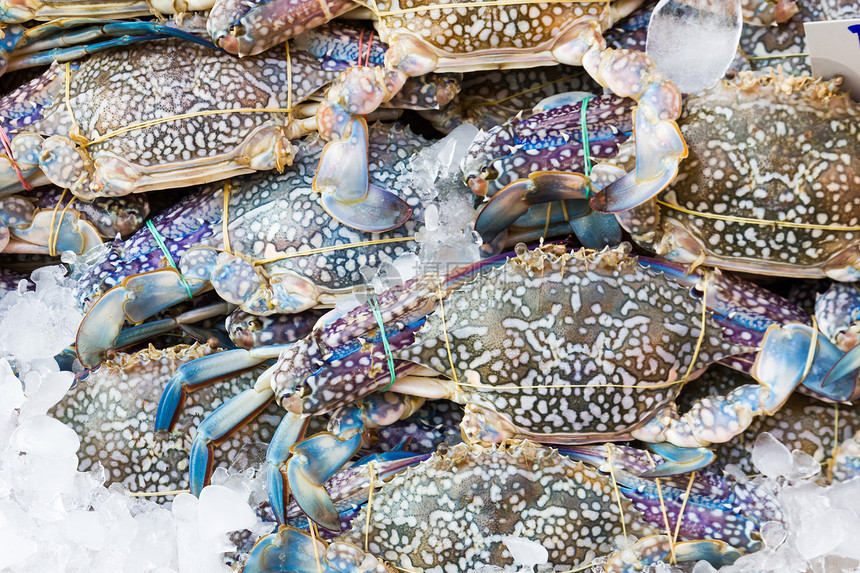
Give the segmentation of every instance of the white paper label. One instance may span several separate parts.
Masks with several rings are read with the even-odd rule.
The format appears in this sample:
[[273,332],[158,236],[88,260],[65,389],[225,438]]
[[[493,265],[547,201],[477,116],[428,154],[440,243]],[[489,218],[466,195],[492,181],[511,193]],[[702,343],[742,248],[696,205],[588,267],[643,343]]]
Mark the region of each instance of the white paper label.
[[843,86],[850,91],[853,99],[860,101],[860,19],[819,22],[809,22],[804,24],[813,75],[828,79],[836,75],[844,76]]

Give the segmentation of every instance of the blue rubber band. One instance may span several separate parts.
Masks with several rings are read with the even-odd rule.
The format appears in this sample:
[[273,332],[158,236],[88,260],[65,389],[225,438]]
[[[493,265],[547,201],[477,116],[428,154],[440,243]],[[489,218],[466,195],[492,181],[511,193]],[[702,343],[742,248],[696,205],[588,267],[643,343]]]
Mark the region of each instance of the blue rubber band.
[[162,251],[169,265],[175,269],[179,275],[181,281],[186,290],[189,299],[193,299],[193,293],[188,283],[178,268],[172,255],[169,251],[162,237],[155,227],[151,219],[149,219],[145,222],[147,227],[153,236],[157,244]]
[[379,326],[383,346],[386,353],[389,370],[391,379],[388,385],[382,389],[383,392],[387,391],[394,383],[396,378],[393,358],[388,341],[379,304],[375,293],[374,293],[368,303]]

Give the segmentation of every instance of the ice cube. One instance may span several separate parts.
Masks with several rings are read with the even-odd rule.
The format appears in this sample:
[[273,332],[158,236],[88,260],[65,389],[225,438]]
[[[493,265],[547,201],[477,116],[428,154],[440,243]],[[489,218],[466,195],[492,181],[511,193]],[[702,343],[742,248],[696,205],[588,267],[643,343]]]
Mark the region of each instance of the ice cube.
[[60,526],[60,529],[65,538],[77,545],[95,550],[99,550],[105,545],[106,535],[105,525],[98,514],[90,511],[77,510],[69,513]]
[[228,532],[245,529],[254,525],[257,521],[255,513],[248,505],[245,499],[232,489],[221,485],[210,485],[202,490],[199,502],[199,515],[198,520],[201,537],[206,538],[219,536]]
[[786,476],[792,471],[793,465],[793,459],[791,454],[787,448],[769,433],[765,432],[758,436],[754,445],[752,453],[752,461],[756,468],[764,475],[768,477],[773,477]]
[[76,453],[80,445],[80,440],[75,431],[56,419],[45,415],[40,415],[26,419],[13,433],[11,442],[13,447],[22,452],[35,454],[52,459],[67,457]]
[[547,563],[549,555],[547,550],[539,542],[512,535],[504,538],[504,544],[511,554],[516,563],[523,566],[530,567]]
[[777,548],[785,541],[787,534],[784,524],[776,521],[769,521],[762,524],[760,533],[765,546],[772,548]]
[[654,62],[658,70],[683,93],[692,94],[711,86],[724,76],[737,51],[742,28],[741,0],[725,0],[718,2],[711,0],[661,0],[652,13],[648,29],[646,53]]
[[23,565],[38,549],[37,543],[32,539],[19,535],[15,532],[15,528],[8,528],[4,529],[0,529],[0,570]]

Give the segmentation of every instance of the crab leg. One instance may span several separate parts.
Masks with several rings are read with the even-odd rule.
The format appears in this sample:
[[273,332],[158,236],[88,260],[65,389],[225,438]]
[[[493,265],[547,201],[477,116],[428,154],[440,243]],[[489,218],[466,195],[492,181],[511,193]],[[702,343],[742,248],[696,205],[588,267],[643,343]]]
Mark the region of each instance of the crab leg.
[[279,345],[250,350],[240,349],[230,350],[198,358],[179,367],[164,389],[157,410],[155,424],[155,431],[170,431],[176,422],[178,412],[185,400],[188,392],[211,384],[220,379],[252,369],[277,356],[290,345]]
[[192,494],[198,496],[211,477],[213,447],[226,438],[245,423],[253,419],[269,405],[275,396],[269,388],[260,389],[251,388],[244,391],[219,407],[203,420],[198,427],[191,446],[189,470],[189,486]]
[[[8,55],[5,59],[8,63],[4,71],[9,71],[50,64],[55,61],[63,62],[78,59],[84,56],[115,47],[167,37],[176,37],[216,49],[211,42],[169,26],[150,22],[114,22],[107,20],[70,18],[52,22],[24,31],[18,36],[18,40],[11,50],[3,50]],[[87,24],[101,24],[68,31],[51,35],[56,30],[64,30]],[[114,38],[85,44],[94,40],[113,37]]]
[[[370,487],[379,488],[391,477],[403,470],[429,458],[431,454],[418,454],[395,451],[391,451],[380,454],[376,454],[363,458],[348,468],[341,470],[323,485],[329,493],[340,518],[342,528],[336,532],[342,531],[368,500]],[[306,516],[299,506],[293,501],[286,507],[284,524],[288,523],[300,529],[308,528]]]
[[329,432],[317,434],[293,446],[290,450],[292,455],[287,463],[287,475],[290,489],[297,504],[311,519],[326,529],[339,531],[340,520],[328,493],[323,486],[361,448],[366,432],[370,429],[391,424],[412,415],[424,402],[423,398],[390,392],[370,395],[361,402],[347,405],[336,411],[329,423]]

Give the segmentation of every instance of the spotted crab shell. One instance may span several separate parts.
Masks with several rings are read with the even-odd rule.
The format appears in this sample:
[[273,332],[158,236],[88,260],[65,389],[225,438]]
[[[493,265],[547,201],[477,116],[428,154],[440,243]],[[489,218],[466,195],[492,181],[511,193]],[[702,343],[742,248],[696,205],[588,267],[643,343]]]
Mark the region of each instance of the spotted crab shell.
[[549,551],[549,562],[564,569],[575,568],[615,549],[615,538],[624,532],[640,537],[654,532],[636,520],[637,513],[625,499],[618,504],[610,478],[578,462],[574,462],[551,449],[524,440],[493,447],[459,444],[400,474],[373,495],[372,501],[353,522],[355,526],[338,540],[364,547],[366,515],[370,512],[370,527],[367,539],[369,551],[408,571],[456,573],[475,570],[485,565],[513,565],[514,561],[504,542],[506,537],[514,535],[540,544]]

